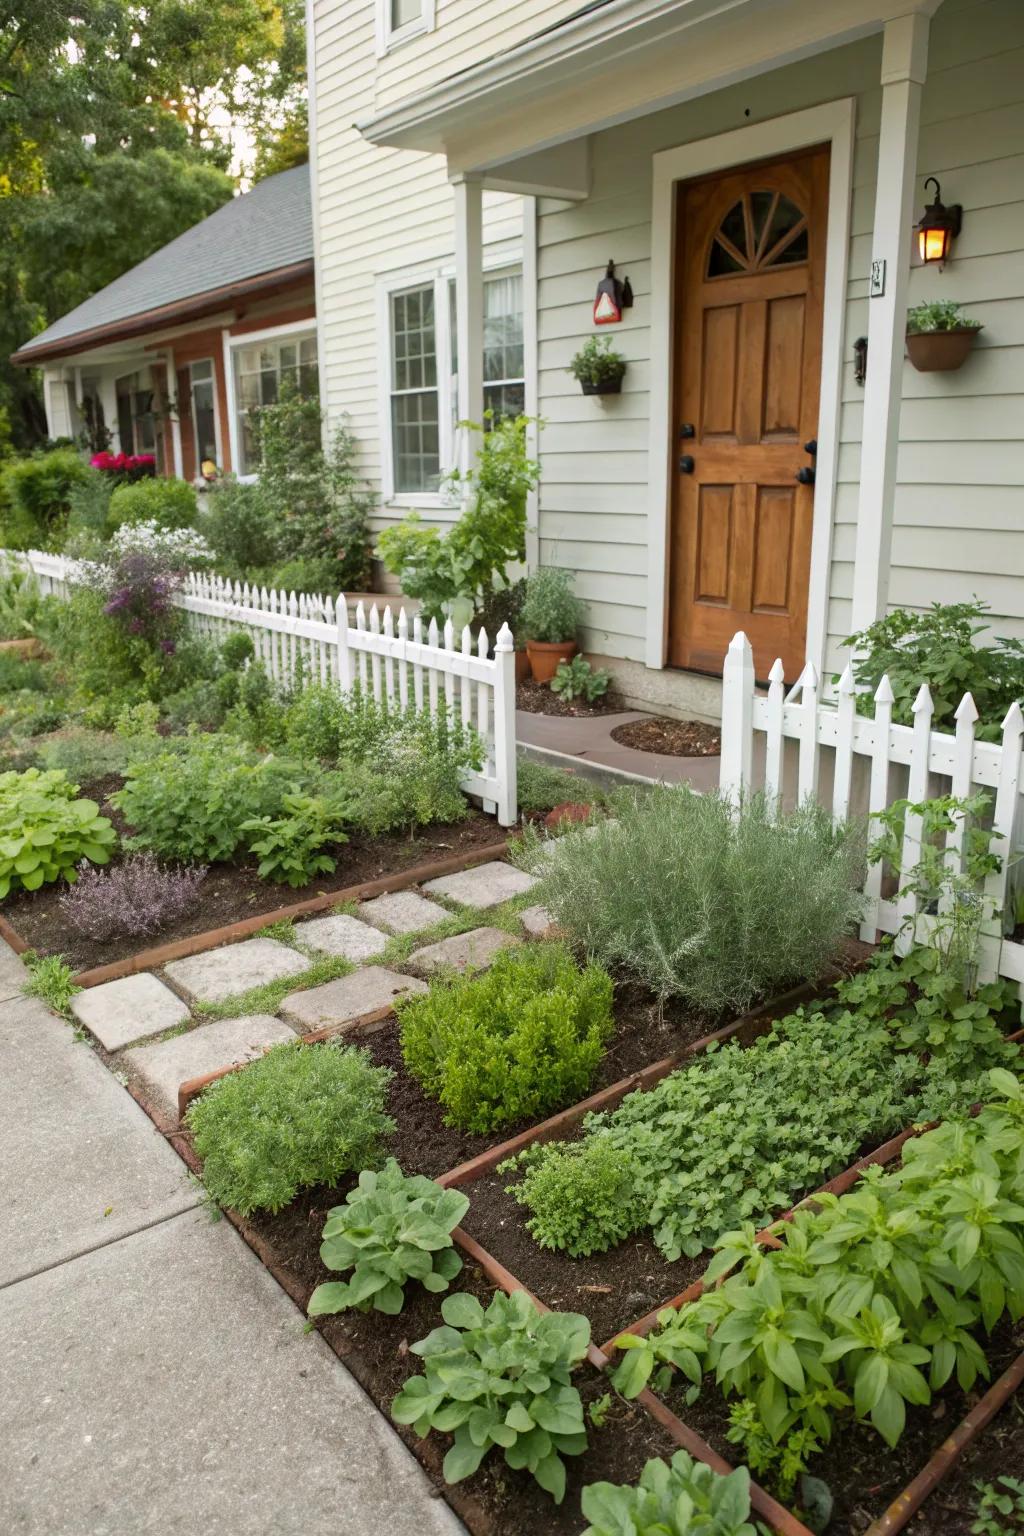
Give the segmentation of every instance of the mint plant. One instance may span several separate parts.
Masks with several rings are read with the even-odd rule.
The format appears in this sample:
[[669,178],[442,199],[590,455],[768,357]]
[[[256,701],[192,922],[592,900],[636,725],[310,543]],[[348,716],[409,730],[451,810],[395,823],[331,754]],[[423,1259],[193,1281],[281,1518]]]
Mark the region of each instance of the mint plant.
[[642,1219],[635,1202],[635,1166],[629,1150],[612,1145],[608,1139],[597,1134],[574,1143],[536,1143],[498,1166],[498,1173],[523,1172],[521,1182],[507,1186],[507,1192],[531,1213],[526,1228],[541,1247],[567,1252],[573,1258],[606,1251],[634,1232]]
[[110,820],[100,814],[96,801],[77,797],[77,785],[70,783],[62,770],[41,771],[32,767],[23,773],[7,772],[0,774],[0,900],[20,889],[34,891],[44,884],[62,879],[74,883],[81,860],[100,865],[108,863],[117,837]]
[[412,1377],[393,1401],[391,1412],[397,1423],[411,1425],[422,1439],[433,1429],[454,1434],[454,1443],[444,1458],[443,1471],[447,1483],[456,1483],[473,1474],[493,1447],[500,1447],[509,1468],[528,1471],[558,1504],[565,1496],[566,1471],[562,1457],[582,1454],[588,1441],[580,1393],[571,1383],[571,1371],[585,1356],[590,1340],[590,1322],[582,1315],[564,1312],[540,1313],[524,1291],[508,1295],[498,1292],[485,1310],[476,1297],[460,1292],[445,1299],[441,1309],[445,1324],[410,1347],[424,1360],[424,1374]]
[[307,1309],[310,1316],[332,1314],[353,1307],[361,1311],[373,1309],[389,1315],[400,1314],[405,1301],[404,1285],[414,1280],[433,1293],[443,1292],[463,1267],[450,1235],[469,1207],[468,1197],[456,1190],[446,1190],[425,1176],[406,1176],[395,1159],[390,1158],[379,1173],[365,1169],[343,1205],[331,1209],[324,1229],[321,1256],[326,1267],[335,1271],[353,1270],[348,1281],[325,1281],[314,1290]]
[[590,1522],[582,1536],[754,1536],[765,1528],[750,1522],[749,1471],[740,1467],[725,1477],[681,1450],[674,1454],[670,1463],[652,1458],[646,1464],[636,1485],[615,1485],[604,1481],[584,1487],[581,1501],[584,1517]]
[[709,1288],[696,1302],[660,1313],[656,1330],[645,1338],[625,1333],[617,1342],[625,1353],[613,1383],[632,1398],[651,1380],[664,1387],[673,1368],[689,1383],[688,1401],[699,1395],[709,1372],[733,1404],[731,1438],[744,1445],[752,1471],[773,1473],[785,1497],[812,1455],[831,1439],[837,1417],[845,1411],[871,1423],[888,1445],[896,1445],[904,1430],[908,1405],[923,1405],[954,1376],[963,1392],[991,1374],[979,1333],[989,1334],[1006,1312],[1016,1319],[1024,1312],[1024,1205],[1020,1201],[1024,1146],[1024,1088],[1013,1073],[999,1068],[989,1073],[989,1102],[975,1119],[953,1120],[906,1144],[900,1167],[868,1169],[856,1190],[839,1198],[826,1196],[773,1229],[780,1246],[771,1250],[757,1243],[753,1224],[724,1236],[705,1277]]

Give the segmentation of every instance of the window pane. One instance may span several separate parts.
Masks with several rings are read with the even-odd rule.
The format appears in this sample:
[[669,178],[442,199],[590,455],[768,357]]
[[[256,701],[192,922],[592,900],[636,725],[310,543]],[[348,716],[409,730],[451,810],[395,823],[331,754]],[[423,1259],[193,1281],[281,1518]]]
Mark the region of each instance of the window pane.
[[488,280],[484,285],[484,380],[519,379],[524,374],[522,295],[522,280],[519,274]]
[[317,361],[317,343],[316,336],[304,338],[301,342],[299,351],[300,361],[303,365],[311,365],[315,368]]
[[396,492],[432,491],[436,489],[440,479],[440,462],[437,393],[432,391],[425,393],[392,397],[392,419],[395,487]]
[[484,390],[484,408],[493,412],[492,424],[506,417],[515,417],[525,413],[525,386],[522,382],[485,385]]
[[392,341],[393,389],[400,391],[412,389],[435,388],[437,383],[437,368],[433,287],[428,287],[392,296]]
[[279,349],[279,354],[278,361],[281,369],[291,369],[295,367],[297,355],[296,345],[292,344],[282,344]]
[[206,380],[212,379],[213,373],[213,367],[212,360],[207,359],[191,363],[191,377],[193,381]]
[[390,25],[392,30],[396,30],[401,27],[420,20],[422,15],[422,0],[390,0]]

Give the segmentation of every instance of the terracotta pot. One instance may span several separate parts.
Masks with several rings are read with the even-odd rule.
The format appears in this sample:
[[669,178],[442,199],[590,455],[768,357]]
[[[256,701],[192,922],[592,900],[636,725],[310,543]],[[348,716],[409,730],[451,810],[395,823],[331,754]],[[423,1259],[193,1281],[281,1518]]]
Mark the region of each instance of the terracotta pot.
[[906,334],[907,353],[912,364],[919,371],[951,371],[961,367],[971,350],[981,327],[962,327],[954,330]]
[[526,650],[533,678],[536,682],[548,682],[555,676],[559,663],[564,660],[569,661],[576,655],[578,647],[575,641],[543,642],[531,640],[527,642]]
[[531,675],[530,658],[525,650],[515,650],[515,682],[517,687],[526,681]]

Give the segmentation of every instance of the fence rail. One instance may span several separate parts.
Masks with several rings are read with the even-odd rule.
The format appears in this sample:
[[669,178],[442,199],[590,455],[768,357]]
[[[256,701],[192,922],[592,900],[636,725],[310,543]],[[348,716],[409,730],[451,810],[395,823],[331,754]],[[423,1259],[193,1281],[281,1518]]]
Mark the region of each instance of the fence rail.
[[[514,650],[511,630],[504,624],[496,637],[492,659],[488,636],[482,629],[474,642],[468,625],[457,638],[450,620],[441,630],[433,619],[425,630],[419,614],[410,619],[403,607],[396,618],[390,606],[356,604],[351,623],[348,599],[280,592],[228,581],[220,576],[191,571],[172,601],[187,612],[192,628],[212,639],[223,639],[235,629],[245,629],[253,640],[257,657],[278,683],[292,683],[299,677],[350,692],[356,686],[390,710],[444,713],[453,723],[475,729],[483,745],[483,765],[463,778],[465,792],[478,796],[503,827],[515,824],[517,813]],[[75,564],[63,556],[35,551],[20,553],[0,552],[4,561],[33,572],[43,593],[68,596]]]
[[[873,715],[861,714],[852,670],[848,665],[838,682],[834,704],[820,699],[818,674],[809,662],[788,692],[782,662],[774,662],[766,690],[756,684],[751,646],[741,631],[730,644],[724,668],[720,787],[734,799],[759,788],[782,804],[793,805],[811,796],[829,807],[839,822],[880,812],[903,797],[916,804],[938,794],[965,798],[983,788],[992,798],[991,851],[1001,858],[1001,868],[987,878],[983,894],[985,910],[978,956],[979,978],[986,981],[1000,975],[1017,983],[1024,982],[1024,946],[1003,933],[1013,901],[1015,856],[1021,824],[1023,714],[1015,701],[1001,723],[999,742],[977,741],[978,712],[971,694],[965,694],[956,712],[955,735],[932,729],[933,701],[927,685],[921,685],[913,707],[913,726],[893,722],[893,693],[888,677],[883,677],[873,697]],[[900,948],[935,925],[933,918],[916,912],[916,898],[905,888],[921,856],[922,818],[907,815],[899,870],[891,873],[887,888],[882,864],[870,865],[864,889],[865,907],[861,936],[871,941],[879,930],[897,935]],[[963,869],[963,826],[961,818],[945,840],[944,863],[953,876]]]

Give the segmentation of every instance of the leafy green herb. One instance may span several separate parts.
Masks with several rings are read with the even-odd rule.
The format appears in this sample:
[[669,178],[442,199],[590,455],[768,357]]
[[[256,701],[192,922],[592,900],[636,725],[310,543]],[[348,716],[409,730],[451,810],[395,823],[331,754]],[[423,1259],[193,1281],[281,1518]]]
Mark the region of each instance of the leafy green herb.
[[445,1456],[443,1470],[447,1483],[457,1483],[475,1472],[492,1447],[499,1446],[510,1469],[527,1469],[558,1504],[564,1499],[566,1475],[562,1457],[582,1454],[588,1442],[580,1394],[571,1383],[571,1371],[585,1356],[590,1340],[590,1323],[580,1314],[553,1312],[541,1315],[525,1292],[495,1295],[486,1311],[475,1297],[461,1292],[446,1298],[441,1307],[445,1325],[410,1347],[424,1360],[424,1373],[409,1380],[392,1403],[392,1415],[399,1424],[411,1424],[422,1439],[433,1429],[454,1434],[454,1444]]
[[607,692],[612,676],[606,669],[594,669],[586,658],[576,655],[569,661],[560,661],[550,685],[552,692],[571,703],[580,698],[591,704]]
[[117,837],[111,822],[100,814],[96,802],[87,798],[76,799],[77,785],[70,783],[62,770],[44,772],[31,768],[22,773],[8,772],[0,774],[0,900],[21,888],[32,892],[45,884],[62,879],[74,882],[80,860],[102,865],[108,862]]
[[970,1529],[973,1536],[1013,1536],[1024,1531],[1024,1481],[1005,1475],[998,1478],[995,1483],[977,1484],[979,1498],[977,1508],[977,1516]]
[[576,1143],[536,1143],[517,1156],[498,1165],[499,1174],[526,1168],[521,1182],[508,1187],[507,1192],[532,1213],[525,1226],[541,1247],[567,1252],[573,1258],[608,1250],[635,1231],[643,1217],[636,1207],[635,1182],[637,1170],[628,1149],[612,1145],[607,1138],[596,1134]]
[[749,1472],[741,1467],[725,1477],[681,1450],[674,1454],[670,1463],[656,1459],[647,1461],[637,1485],[615,1485],[604,1481],[586,1486],[582,1493],[582,1512],[590,1523],[582,1536],[755,1536],[760,1527],[750,1523]]
[[249,852],[259,857],[258,873],[260,877],[295,887],[305,885],[318,874],[334,872],[336,860],[322,850],[327,846],[347,841],[338,805],[325,796],[306,794],[296,785],[291,791],[283,795],[280,815],[275,817],[267,815],[242,822],[240,830],[249,835]]
[[412,1279],[434,1294],[445,1290],[463,1266],[449,1235],[468,1209],[469,1199],[458,1190],[446,1190],[425,1176],[405,1176],[396,1160],[390,1158],[380,1173],[365,1169],[360,1175],[357,1188],[346,1195],[346,1203],[329,1211],[320,1254],[327,1268],[337,1271],[353,1270],[350,1280],[324,1282],[314,1290],[307,1309],[311,1316],[331,1314],[354,1307],[362,1311],[373,1309],[392,1316],[403,1310],[405,1284]]

